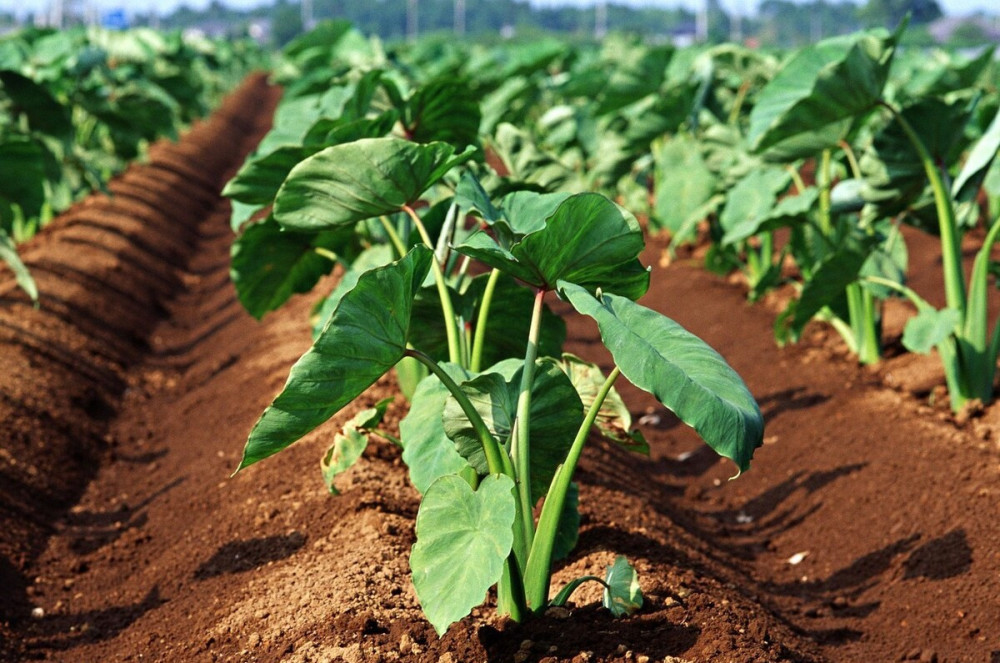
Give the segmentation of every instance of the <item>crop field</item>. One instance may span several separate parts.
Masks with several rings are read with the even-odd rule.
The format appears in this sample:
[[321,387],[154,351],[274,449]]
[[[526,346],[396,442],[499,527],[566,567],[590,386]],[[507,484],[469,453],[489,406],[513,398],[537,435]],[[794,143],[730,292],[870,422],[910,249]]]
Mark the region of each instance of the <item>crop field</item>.
[[[993,246],[1000,232],[1000,75],[992,51],[972,55],[901,50],[899,28],[836,37],[789,54],[729,45],[680,49],[612,36],[599,45],[548,40],[491,46],[431,38],[390,47],[336,22],[322,24],[269,59],[232,44],[190,43],[154,33],[33,33],[0,41],[0,634],[0,661],[565,662],[1000,662],[1000,407],[994,402],[1000,314]],[[78,90],[52,73],[69,66],[89,74]]]

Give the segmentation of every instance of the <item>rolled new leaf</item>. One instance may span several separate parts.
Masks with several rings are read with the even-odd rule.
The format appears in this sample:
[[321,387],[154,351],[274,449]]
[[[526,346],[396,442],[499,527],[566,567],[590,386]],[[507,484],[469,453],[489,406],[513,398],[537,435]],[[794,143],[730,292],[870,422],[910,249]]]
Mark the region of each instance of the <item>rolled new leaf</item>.
[[742,472],[748,469],[753,452],[763,442],[763,420],[759,407],[740,377],[715,350],[671,319],[622,297],[611,294],[600,294],[600,300],[578,285],[561,281],[560,290],[578,312],[593,318],[597,322],[603,341],[624,376],[636,386],[650,393],[698,433],[717,453],[733,460]]
[[426,492],[420,506],[416,521],[416,542],[411,550],[410,563],[414,587],[425,614],[439,635],[443,634],[451,624],[467,615],[485,599],[487,591],[501,579],[504,563],[513,546],[513,525],[516,511],[513,480],[503,474],[486,477],[475,492],[459,475],[447,475],[435,481]]
[[475,149],[471,148],[457,155],[453,146],[443,143],[416,144],[402,139],[388,137],[366,139],[327,148],[306,159],[293,168],[279,190],[275,201],[274,216],[284,228],[317,231],[355,223],[362,220],[393,213],[418,200],[423,193],[453,167],[471,158]]
[[362,274],[354,288],[344,296],[329,322],[306,353],[292,367],[284,389],[264,412],[251,431],[238,471],[289,446],[342,409],[404,357],[409,333],[411,307],[415,293],[431,268],[432,252],[425,247],[417,246],[397,262]]

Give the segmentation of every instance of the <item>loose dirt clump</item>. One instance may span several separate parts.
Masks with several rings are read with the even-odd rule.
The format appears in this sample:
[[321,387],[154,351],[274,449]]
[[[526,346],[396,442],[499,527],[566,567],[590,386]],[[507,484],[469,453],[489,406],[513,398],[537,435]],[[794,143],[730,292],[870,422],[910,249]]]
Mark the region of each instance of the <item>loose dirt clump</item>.
[[[760,402],[769,427],[752,469],[740,478],[653,399],[626,384],[621,389],[652,446],[651,458],[634,457],[594,439],[580,467],[582,526],[579,546],[554,575],[557,586],[580,574],[600,574],[621,553],[638,569],[647,605],[635,616],[617,621],[598,607],[600,588],[583,588],[569,604],[519,626],[494,616],[492,598],[439,639],[421,615],[406,567],[418,500],[395,447],[374,440],[359,463],[338,479],[341,496],[328,496],[319,476],[319,459],[337,428],[353,414],[345,411],[286,451],[231,478],[250,426],[283,384],[290,366],[309,345],[310,299],[301,296],[259,324],[241,310],[228,279],[229,216],[216,191],[262,130],[275,93],[255,78],[221,111],[174,146],[165,144],[113,186],[118,196],[91,198],[54,223],[25,252],[44,292],[41,309],[33,310],[6,275],[0,287],[0,359],[9,377],[1,392],[5,425],[0,462],[0,553],[5,660],[108,661],[381,661],[658,662],[1000,660],[1000,557],[998,407],[990,406],[959,422],[926,402],[937,380],[918,373],[930,392],[886,386],[899,365],[872,370],[855,366],[820,327],[802,345],[779,349],[771,339],[772,311],[748,305],[741,290],[682,258],[656,270],[644,304],[670,315],[714,345],[742,375]],[[568,350],[595,360],[596,327],[571,317]],[[367,391],[360,408],[397,393],[386,377]],[[911,262],[934,265],[933,242],[911,243]],[[393,431],[406,408],[396,395],[385,421]],[[643,262],[658,265],[663,243],[653,241]]]

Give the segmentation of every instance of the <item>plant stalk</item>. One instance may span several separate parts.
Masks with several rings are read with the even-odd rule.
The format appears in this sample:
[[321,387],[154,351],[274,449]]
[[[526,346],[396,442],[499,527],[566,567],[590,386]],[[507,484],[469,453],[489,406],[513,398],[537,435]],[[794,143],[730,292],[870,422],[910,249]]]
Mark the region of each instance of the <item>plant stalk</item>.
[[511,447],[511,451],[517,476],[516,480],[522,511],[522,526],[526,545],[530,550],[534,536],[534,528],[531,493],[530,448],[530,411],[540,329],[545,291],[537,288],[534,301],[524,362]]
[[551,484],[542,507],[536,536],[531,547],[524,577],[528,608],[534,611],[543,610],[547,603],[551,572],[552,553],[560,519],[564,509],[567,492],[587,438],[604,402],[620,374],[620,368],[615,366],[602,385],[584,419],[563,463],[558,467]]
[[484,290],[482,301],[480,302],[469,370],[477,374],[481,370],[482,358],[485,342],[485,338],[493,296],[501,274],[499,269],[493,268]]
[[[432,268],[441,304],[449,352],[449,360],[453,363],[461,365],[461,354],[456,319],[452,302],[445,279],[442,267],[435,254],[432,264]],[[435,247],[431,240],[421,219],[409,205],[405,205],[401,208],[408,214],[418,231],[424,244],[434,252]]]
[[393,247],[396,251],[399,257],[405,256],[407,252],[406,247],[396,230],[385,216],[380,216],[379,219],[382,226],[388,236]]
[[830,238],[833,232],[832,218],[831,211],[832,207],[831,192],[832,187],[831,166],[831,150],[827,149],[822,152],[821,161],[817,175],[817,183],[819,187],[819,225],[822,233],[825,237]]
[[942,257],[947,305],[960,313],[961,317],[965,318],[967,299],[961,260],[960,236],[955,217],[950,195],[934,162],[926,147],[915,130],[902,114],[886,102],[881,104],[890,111],[903,129],[907,137],[917,152],[931,185],[938,217],[942,249]]

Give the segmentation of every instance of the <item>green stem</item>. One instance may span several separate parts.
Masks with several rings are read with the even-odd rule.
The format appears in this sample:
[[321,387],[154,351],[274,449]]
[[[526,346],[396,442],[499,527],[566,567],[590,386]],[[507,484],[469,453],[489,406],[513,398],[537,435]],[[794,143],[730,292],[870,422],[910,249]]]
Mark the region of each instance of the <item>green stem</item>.
[[564,509],[567,492],[587,438],[602,406],[620,373],[620,369],[616,366],[608,376],[597,394],[584,419],[562,465],[558,466],[542,507],[536,536],[530,550],[525,575],[525,591],[529,608],[536,611],[543,609],[547,603],[551,572],[552,553],[560,519]]
[[331,261],[336,263],[338,261],[338,257],[336,253],[327,249],[323,247],[314,247],[314,252],[319,255]]
[[853,177],[857,179],[861,179],[862,175],[859,163],[853,150],[850,144],[843,140],[839,141],[839,145],[845,154]]
[[796,188],[796,193],[801,194],[807,187],[801,175],[795,167],[790,165],[785,167],[789,173]]
[[831,200],[831,150],[825,149],[822,154],[820,166],[817,175],[817,183],[819,187],[819,224],[821,232],[825,237],[830,238],[833,232],[831,211],[832,207]]
[[413,358],[424,364],[442,383],[455,398],[472,425],[483,448],[486,458],[490,474],[504,474],[516,480],[514,474],[510,459],[497,442],[467,395],[459,386],[441,367],[438,363],[421,351],[414,349],[406,349],[405,355]]
[[[432,269],[441,305],[449,352],[449,360],[453,363],[461,365],[461,354],[455,312],[445,279],[441,264],[435,255],[432,265]],[[418,231],[425,245],[433,251],[435,248],[425,227],[420,218],[410,206],[405,205],[401,208],[408,214]]]
[[482,356],[485,343],[485,337],[493,296],[501,273],[499,269],[493,269],[485,287],[478,313],[470,366],[472,372],[477,373],[481,370]]
[[739,88],[728,117],[728,125],[735,126],[740,116],[740,112],[745,100],[751,86],[750,81],[744,81]]
[[383,228],[388,236],[399,257],[405,256],[407,252],[406,246],[405,246],[396,230],[385,216],[380,216],[379,219]]
[[537,288],[535,296],[523,368],[511,446],[511,452],[516,470],[518,494],[522,509],[522,526],[526,545],[530,549],[534,535],[534,526],[532,510],[530,458],[530,411],[540,329],[545,291]]
[[890,111],[898,121],[917,153],[932,187],[938,219],[942,250],[942,259],[947,305],[959,312],[964,320],[967,305],[965,284],[961,261],[960,235],[955,218],[951,198],[931,155],[915,130],[900,112],[886,102],[881,104]]
[[846,292],[848,304],[851,332],[854,338],[855,348],[859,361],[863,364],[870,364],[877,363],[880,357],[878,332],[874,303],[871,293],[863,288],[860,283],[855,282],[847,286]]

